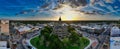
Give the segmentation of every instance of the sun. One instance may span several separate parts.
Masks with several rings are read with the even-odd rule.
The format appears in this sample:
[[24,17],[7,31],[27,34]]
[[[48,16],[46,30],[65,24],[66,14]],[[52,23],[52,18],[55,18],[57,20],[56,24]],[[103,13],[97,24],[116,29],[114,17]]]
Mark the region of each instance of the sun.
[[74,16],[62,16],[62,19],[65,20],[76,20]]
[[65,20],[71,20],[74,19],[70,16],[63,16],[62,19]]
[[79,15],[79,14],[74,11],[63,11],[65,12],[61,15],[63,20],[77,20]]
[[62,5],[62,8],[61,8],[55,11],[62,14],[58,14],[61,16],[62,20],[78,20],[79,17],[84,15],[84,14],[75,10],[75,9],[68,5]]
[[69,20],[73,20],[74,18],[70,16],[67,16],[66,19]]

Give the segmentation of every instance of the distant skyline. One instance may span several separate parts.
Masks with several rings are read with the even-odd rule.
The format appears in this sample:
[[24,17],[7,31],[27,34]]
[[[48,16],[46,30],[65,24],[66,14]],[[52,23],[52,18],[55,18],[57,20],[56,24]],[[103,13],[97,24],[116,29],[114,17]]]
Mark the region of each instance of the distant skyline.
[[0,0],[1,4],[0,2],[0,19],[18,20],[58,20],[58,19],[61,15],[62,20],[119,20],[120,18],[120,0]]

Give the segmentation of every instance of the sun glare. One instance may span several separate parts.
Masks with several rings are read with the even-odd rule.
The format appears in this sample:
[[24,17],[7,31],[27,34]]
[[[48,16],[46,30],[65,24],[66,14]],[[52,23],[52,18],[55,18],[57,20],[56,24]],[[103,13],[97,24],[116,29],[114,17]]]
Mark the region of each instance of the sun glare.
[[62,20],[77,20],[79,16],[83,16],[84,14],[76,11],[71,7],[68,5],[63,5],[63,7],[62,8],[57,10],[57,12],[63,13],[59,15],[62,17]]
[[62,16],[62,19],[65,20],[75,20],[75,18],[71,16]]

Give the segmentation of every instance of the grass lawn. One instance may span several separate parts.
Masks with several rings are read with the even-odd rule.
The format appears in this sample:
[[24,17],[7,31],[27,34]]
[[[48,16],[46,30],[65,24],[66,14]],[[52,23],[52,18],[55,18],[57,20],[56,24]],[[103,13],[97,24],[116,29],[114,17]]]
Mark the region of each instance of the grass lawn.
[[[80,37],[80,46],[68,46],[64,49],[83,49],[91,42],[89,40],[83,37]],[[50,48],[43,46],[45,45],[40,45],[39,41],[41,41],[39,38],[39,36],[36,37],[30,40],[30,43],[35,47],[38,49],[50,49]],[[84,41],[85,39],[86,41],[87,42]],[[84,39],[84,40],[83,41],[83,39]]]
[[30,40],[30,42],[35,48],[40,49],[50,49],[44,46],[45,45],[40,45],[39,40],[40,42],[39,36],[36,37]]

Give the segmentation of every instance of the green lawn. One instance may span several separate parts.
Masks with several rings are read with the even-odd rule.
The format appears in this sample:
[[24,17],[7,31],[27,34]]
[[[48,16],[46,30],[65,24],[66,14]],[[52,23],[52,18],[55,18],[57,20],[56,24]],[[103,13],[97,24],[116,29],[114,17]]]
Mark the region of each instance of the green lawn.
[[67,31],[69,31],[71,35],[69,37],[65,37],[65,38],[60,40],[58,36],[59,35],[51,34],[52,30],[52,28],[50,27],[45,27],[44,30],[41,30],[41,35],[37,36],[30,40],[30,43],[35,47],[38,49],[84,49],[90,42],[88,39],[82,36],[80,36],[76,33],[74,28],[69,27],[69,30]]
[[42,45],[40,45],[39,40],[40,42],[39,36],[36,37],[30,40],[30,43],[35,47],[39,49],[50,49]]
[[[63,49],[83,49],[90,43],[89,40],[83,37],[80,37],[80,44],[81,42],[80,46],[68,46],[65,48]],[[38,49],[50,49],[50,48],[43,46],[45,45],[40,45],[39,41],[41,41],[39,38],[39,36],[36,37],[30,40],[30,43],[35,47]],[[88,42],[83,41],[82,39],[88,40],[86,41]]]

